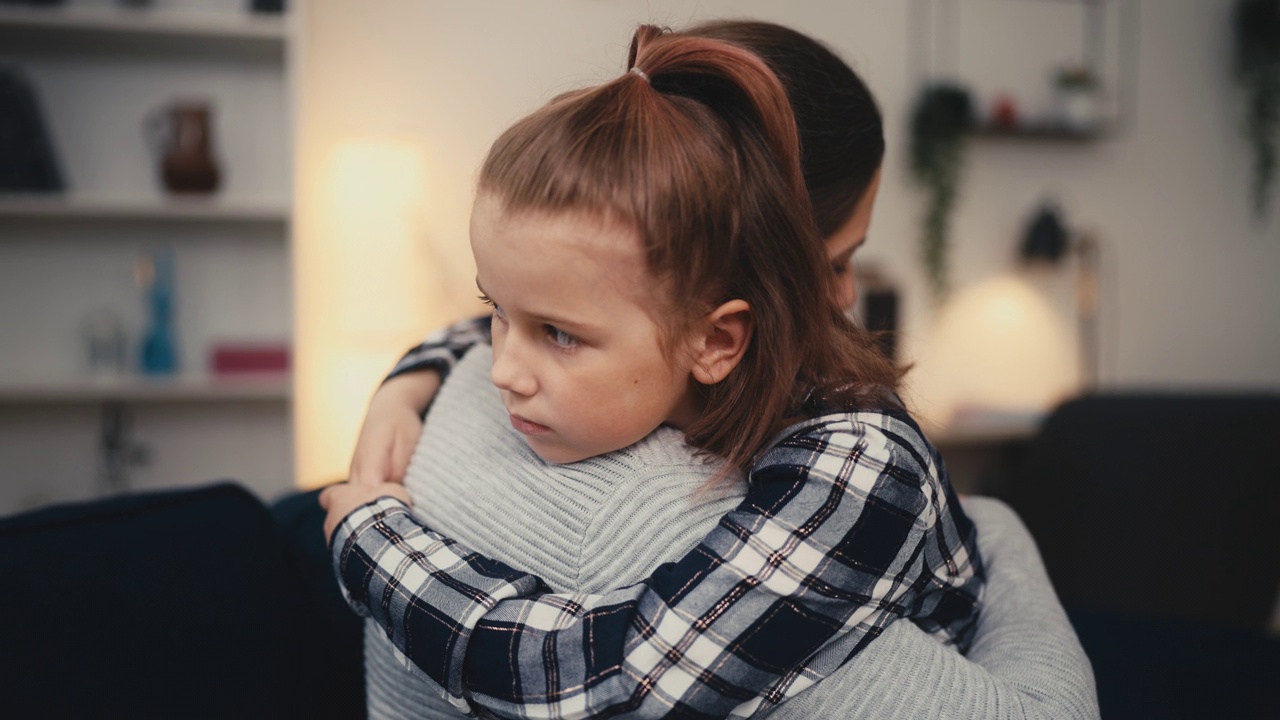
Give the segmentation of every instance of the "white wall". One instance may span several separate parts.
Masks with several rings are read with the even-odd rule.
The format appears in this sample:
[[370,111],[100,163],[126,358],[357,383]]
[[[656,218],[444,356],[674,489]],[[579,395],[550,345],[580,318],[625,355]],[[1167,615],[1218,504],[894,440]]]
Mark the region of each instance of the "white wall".
[[[308,2],[299,97],[299,244],[324,231],[320,220],[326,158],[350,142],[390,141],[409,145],[422,164],[421,214],[413,221],[423,263],[388,263],[387,283],[429,283],[420,307],[405,308],[403,325],[378,334],[387,354],[449,318],[476,311],[466,241],[473,174],[493,138],[510,123],[564,89],[619,73],[633,26],[642,20],[678,26],[709,17],[748,16],[785,23],[829,43],[868,80],[884,109],[889,150],[885,178],[865,258],[879,263],[906,288],[906,348],[918,365],[912,376],[916,404],[939,419],[965,401],[982,359],[955,362],[961,354],[942,344],[916,257],[916,221],[923,201],[906,176],[906,122],[921,63],[909,2],[893,0],[794,3],[549,0],[514,2],[423,3],[417,0]],[[1049,192],[1060,199],[1072,224],[1094,230],[1103,242],[1104,282],[1102,382],[1106,387],[1280,387],[1280,284],[1269,281],[1280,264],[1280,216],[1267,224],[1253,221],[1249,203],[1250,152],[1239,131],[1241,97],[1229,81],[1229,0],[1140,1],[1137,33],[1118,42],[1138,43],[1136,101],[1118,137],[1090,144],[979,141],[971,146],[961,205],[954,219],[953,282],[959,293],[1009,274],[1018,234],[1037,201]],[[1013,87],[1037,87],[1048,53],[1078,46],[1079,25],[1062,23],[1062,3],[1003,0],[957,0],[956,34],[943,37],[942,63],[1008,73]],[[356,419],[344,419],[331,460],[298,461],[303,481],[345,468]],[[1070,332],[1070,277],[1064,276],[1034,283],[1062,332]],[[354,416],[391,358],[364,361],[349,393],[356,405],[337,414]],[[1063,390],[1076,382],[1072,361],[1026,371],[1044,388]],[[316,414],[299,400],[298,431],[303,444],[308,436],[301,415]],[[996,75],[973,78],[984,92]],[[1045,99],[1028,94],[1028,109]],[[300,329],[300,355],[309,352]]]

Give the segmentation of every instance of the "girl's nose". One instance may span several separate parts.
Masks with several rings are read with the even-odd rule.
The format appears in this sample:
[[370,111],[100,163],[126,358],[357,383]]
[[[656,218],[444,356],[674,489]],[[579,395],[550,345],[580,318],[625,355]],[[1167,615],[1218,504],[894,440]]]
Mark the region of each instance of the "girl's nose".
[[491,381],[499,389],[520,396],[531,396],[537,391],[537,384],[527,362],[522,358],[523,348],[518,338],[514,338],[509,330],[500,337],[495,333],[493,340],[493,361],[491,371]]

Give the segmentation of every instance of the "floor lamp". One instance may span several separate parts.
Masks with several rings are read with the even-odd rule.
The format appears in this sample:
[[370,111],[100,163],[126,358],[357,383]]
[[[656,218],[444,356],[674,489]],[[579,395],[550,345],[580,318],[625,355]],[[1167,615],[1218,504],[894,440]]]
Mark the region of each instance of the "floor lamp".
[[1094,391],[1098,386],[1100,366],[1099,328],[1100,290],[1099,270],[1100,250],[1096,235],[1086,231],[1072,233],[1062,221],[1060,212],[1054,205],[1047,203],[1038,211],[1025,232],[1019,252],[1019,258],[1024,264],[1057,266],[1073,257],[1076,276],[1076,306],[1078,339],[1080,344],[1082,376],[1082,391]]

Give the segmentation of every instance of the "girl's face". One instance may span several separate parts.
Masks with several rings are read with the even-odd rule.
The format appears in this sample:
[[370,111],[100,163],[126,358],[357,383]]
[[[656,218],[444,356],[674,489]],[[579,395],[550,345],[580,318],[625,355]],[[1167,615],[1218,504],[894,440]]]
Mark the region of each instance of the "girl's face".
[[878,169],[847,222],[824,241],[827,256],[837,277],[837,298],[841,307],[852,308],[857,298],[856,280],[851,265],[852,256],[865,244],[880,180],[880,170]]
[[513,427],[524,435],[531,448],[548,463],[569,463],[625,447],[637,442],[664,423],[680,428],[693,418],[689,353],[676,350],[669,359],[660,342],[658,291],[646,270],[637,235],[631,230],[590,215],[574,213],[524,212],[509,214],[488,194],[480,193],[471,218],[471,243],[477,267],[477,284],[494,307],[492,381],[499,390]]

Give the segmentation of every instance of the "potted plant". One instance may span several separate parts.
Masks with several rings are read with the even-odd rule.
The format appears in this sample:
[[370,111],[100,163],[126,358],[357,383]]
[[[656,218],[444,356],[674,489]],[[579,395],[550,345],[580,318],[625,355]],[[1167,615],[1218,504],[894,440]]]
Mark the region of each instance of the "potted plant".
[[1275,178],[1277,132],[1280,128],[1280,0],[1238,0],[1234,18],[1234,35],[1235,41],[1234,68],[1236,78],[1246,95],[1245,132],[1253,147],[1253,201],[1255,213],[1259,216],[1266,215],[1271,187]]
[[1077,131],[1089,131],[1097,128],[1100,118],[1100,82],[1093,70],[1085,65],[1060,67],[1055,73],[1053,80],[1059,121],[1067,128]]
[[942,299],[948,288],[947,265],[948,225],[951,212],[956,202],[966,140],[974,126],[973,104],[968,90],[955,85],[941,83],[928,86],[920,93],[911,117],[910,138],[910,158],[912,175],[924,188],[928,196],[922,227],[922,256],[935,300]]

